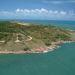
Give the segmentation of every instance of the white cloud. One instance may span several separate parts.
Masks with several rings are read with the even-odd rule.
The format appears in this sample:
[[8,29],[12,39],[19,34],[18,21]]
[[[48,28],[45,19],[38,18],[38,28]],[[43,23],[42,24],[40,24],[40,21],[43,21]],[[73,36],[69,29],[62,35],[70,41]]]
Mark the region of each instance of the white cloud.
[[39,9],[29,9],[31,10],[27,9],[16,9],[16,12],[19,13],[37,13],[38,12],[39,13],[46,12],[47,14],[48,10],[46,9],[43,8]]
[[48,10],[44,8],[40,8],[42,9],[29,9],[31,10],[27,9],[16,9],[16,13],[17,13],[21,14],[19,13],[23,14],[25,13],[26,14],[30,14],[28,15],[35,14],[40,14],[38,15],[42,14],[40,15],[46,14],[44,15],[50,14],[48,15],[53,14],[53,15],[61,13],[61,15],[65,15],[67,13],[64,11],[60,11],[60,12],[57,10],[52,11],[54,10]]
[[20,11],[19,7],[17,10],[16,8],[16,12],[19,12]]
[[61,16],[62,15],[66,15],[68,13],[64,11],[60,11]]
[[34,9],[21,9],[19,8],[14,11],[0,11],[0,19],[1,17],[8,18],[18,18],[16,19],[21,18],[25,19],[23,18],[29,19],[27,18],[32,19],[63,19],[68,17],[69,15],[69,18],[72,17],[70,18],[75,17],[75,13],[72,11],[67,12],[65,11],[52,10],[44,9],[46,8]]

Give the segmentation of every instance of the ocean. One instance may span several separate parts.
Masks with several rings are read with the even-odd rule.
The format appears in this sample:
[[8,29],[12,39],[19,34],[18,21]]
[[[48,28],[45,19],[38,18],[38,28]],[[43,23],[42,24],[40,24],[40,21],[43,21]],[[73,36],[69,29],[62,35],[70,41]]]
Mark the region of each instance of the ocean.
[[49,25],[53,25],[63,27],[68,28],[74,30],[75,30],[75,21],[71,21],[59,20],[16,20],[22,22],[26,22],[36,24],[40,24]]
[[[54,50],[54,51],[46,53],[41,53],[25,54],[0,54],[0,75],[75,75],[75,43],[64,43],[66,44],[62,44],[60,48],[59,46],[59,48]],[[21,20],[19,21],[26,22],[34,23],[43,24],[49,24],[58,26],[67,28],[73,30],[75,30],[75,21],[60,21],[46,20],[47,21],[43,20]]]

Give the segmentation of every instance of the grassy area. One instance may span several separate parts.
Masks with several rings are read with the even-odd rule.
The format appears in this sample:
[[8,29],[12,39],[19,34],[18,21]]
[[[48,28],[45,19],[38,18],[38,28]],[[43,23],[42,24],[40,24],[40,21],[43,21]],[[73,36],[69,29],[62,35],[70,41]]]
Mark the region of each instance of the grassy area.
[[[31,50],[35,49],[35,50],[40,47],[45,48],[50,45],[51,45],[51,42],[56,42],[54,41],[62,40],[67,41],[72,39],[70,34],[69,31],[58,27],[49,25],[50,26],[42,25],[32,25],[28,26],[20,25],[15,22],[11,23],[13,22],[5,21],[0,21],[0,41],[4,40],[6,42],[0,42],[0,50],[13,50],[11,51],[16,50],[22,50],[27,51],[28,49]],[[32,41],[31,39],[30,41],[29,39],[31,38],[28,38],[28,36],[32,37]],[[74,36],[73,37],[74,39]],[[26,41],[28,40],[29,41]],[[18,42],[15,42],[16,41]]]

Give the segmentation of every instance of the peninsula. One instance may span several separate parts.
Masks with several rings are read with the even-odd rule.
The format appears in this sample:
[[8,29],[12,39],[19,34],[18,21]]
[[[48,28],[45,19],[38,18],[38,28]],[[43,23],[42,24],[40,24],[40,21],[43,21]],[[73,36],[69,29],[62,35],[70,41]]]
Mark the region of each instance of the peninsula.
[[61,43],[70,42],[74,42],[75,40],[75,32],[73,31],[72,31],[62,28],[56,26],[48,25],[42,25],[27,23],[20,22],[10,21],[0,21],[0,53],[8,54],[9,53],[19,54],[22,53],[39,53],[43,52],[45,53],[49,51],[53,51],[56,47],[57,49]]

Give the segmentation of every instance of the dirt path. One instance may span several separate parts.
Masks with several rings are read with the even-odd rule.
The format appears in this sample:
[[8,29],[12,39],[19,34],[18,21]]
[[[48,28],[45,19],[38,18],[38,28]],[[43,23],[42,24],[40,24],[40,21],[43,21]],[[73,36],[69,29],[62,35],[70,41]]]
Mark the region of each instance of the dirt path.
[[32,39],[31,35],[30,37],[29,35],[27,40],[24,41],[31,41]]
[[17,35],[15,43],[16,42],[21,42],[18,38],[18,33]]
[[6,42],[4,41],[0,41],[2,43]]

